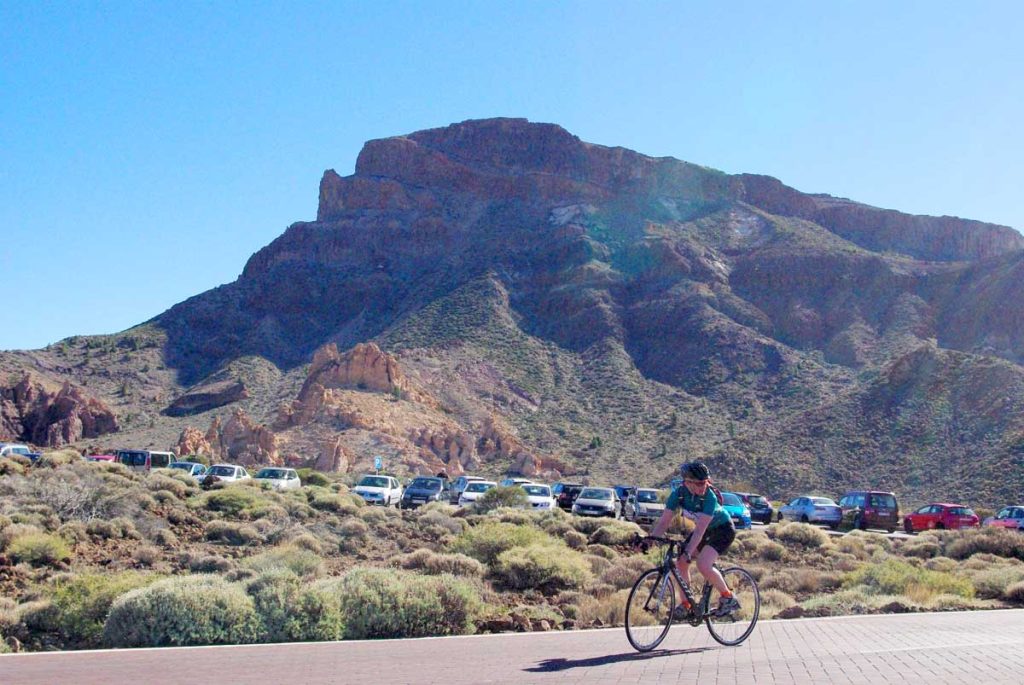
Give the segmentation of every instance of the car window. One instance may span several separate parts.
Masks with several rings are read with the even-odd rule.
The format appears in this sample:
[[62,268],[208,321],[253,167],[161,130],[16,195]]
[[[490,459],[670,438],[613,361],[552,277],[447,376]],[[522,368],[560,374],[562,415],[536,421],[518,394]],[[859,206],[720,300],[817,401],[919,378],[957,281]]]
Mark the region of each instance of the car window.
[[227,476],[229,477],[234,475],[234,468],[229,466],[224,466],[218,465],[210,468],[208,473],[217,476]]
[[658,493],[653,490],[640,490],[637,495],[637,501],[645,503],[654,503],[658,501]]
[[270,468],[261,469],[256,475],[256,478],[261,479],[286,479],[286,471],[282,469]]
[[821,497],[817,497],[812,499],[813,505],[820,506],[836,506],[835,502],[828,498]]
[[723,499],[723,503],[728,506],[743,506],[742,502],[736,494],[728,492],[723,492],[722,495]]
[[587,488],[582,491],[579,497],[582,499],[608,500],[612,499],[612,494],[610,491],[596,488]]
[[427,490],[440,490],[442,485],[439,478],[416,477],[409,486],[412,487]]
[[751,504],[761,506],[766,506],[769,504],[766,498],[759,495],[755,495],[750,497]]
[[548,487],[543,485],[523,485],[522,487],[528,495],[536,496],[549,497],[550,495],[550,491]]
[[387,477],[373,476],[363,476],[358,485],[368,487],[387,487],[389,480]]

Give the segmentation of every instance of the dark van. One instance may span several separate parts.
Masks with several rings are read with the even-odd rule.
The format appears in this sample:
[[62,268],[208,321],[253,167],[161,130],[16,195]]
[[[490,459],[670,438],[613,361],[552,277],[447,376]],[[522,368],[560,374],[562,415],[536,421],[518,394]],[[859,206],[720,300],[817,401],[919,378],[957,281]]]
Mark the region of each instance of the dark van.
[[175,455],[171,452],[144,450],[120,450],[116,452],[116,461],[134,470],[147,472],[153,469],[162,468],[167,468],[172,462],[176,461]]
[[844,524],[855,529],[880,528],[890,533],[894,532],[897,528],[899,516],[898,504],[894,493],[878,491],[852,491],[847,493],[839,500],[839,505],[842,510]]

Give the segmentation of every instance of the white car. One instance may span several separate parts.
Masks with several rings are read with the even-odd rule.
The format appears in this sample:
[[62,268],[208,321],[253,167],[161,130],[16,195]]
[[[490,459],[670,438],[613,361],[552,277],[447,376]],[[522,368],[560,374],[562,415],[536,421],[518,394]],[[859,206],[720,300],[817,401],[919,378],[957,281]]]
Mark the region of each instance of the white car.
[[201,463],[184,461],[182,462],[172,462],[167,468],[184,471],[195,479],[200,481],[205,477],[207,467]]
[[354,489],[354,493],[360,496],[369,504],[388,506],[396,505],[401,501],[403,493],[402,487],[397,479],[391,476],[371,475],[364,475]]
[[253,477],[261,483],[268,483],[273,489],[280,490],[284,490],[297,489],[301,487],[301,481],[298,474],[295,469],[275,467],[264,467]]
[[475,480],[468,483],[460,496],[458,502],[459,506],[468,506],[474,502],[486,492],[497,485],[494,481]]
[[605,516],[613,518],[617,518],[619,510],[618,501],[614,490],[610,488],[596,487],[587,487],[582,490],[572,506],[572,513],[583,516]]
[[522,485],[532,483],[531,479],[526,478],[516,477],[508,477],[503,480],[499,483],[502,487],[506,487],[518,485]]
[[556,507],[556,503],[549,486],[536,483],[527,483],[520,486],[526,493],[528,501],[533,509],[542,510],[551,510]]
[[250,479],[251,477],[244,467],[227,464],[217,464],[209,468],[204,476],[204,480],[211,477],[217,481],[230,483]]

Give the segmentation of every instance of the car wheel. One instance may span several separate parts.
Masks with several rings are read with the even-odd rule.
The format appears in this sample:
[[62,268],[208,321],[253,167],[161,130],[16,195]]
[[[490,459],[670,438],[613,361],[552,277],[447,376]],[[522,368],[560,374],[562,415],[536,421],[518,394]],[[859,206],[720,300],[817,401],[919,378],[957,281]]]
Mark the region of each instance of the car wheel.
[[866,530],[866,525],[861,514],[857,514],[853,520],[853,529]]
[[907,534],[913,534],[914,530],[913,525],[910,519],[904,519],[904,529]]
[[801,516],[800,521],[803,523],[809,523],[809,519],[807,515],[805,514]]
[[935,525],[935,529],[937,530],[941,530],[945,529],[945,527],[942,523],[938,523]]
[[839,524],[840,523],[836,522],[834,523],[830,523],[828,527],[832,530],[836,530],[839,528]]
[[777,520],[778,522],[782,522],[784,520],[783,513],[780,511],[777,515]]

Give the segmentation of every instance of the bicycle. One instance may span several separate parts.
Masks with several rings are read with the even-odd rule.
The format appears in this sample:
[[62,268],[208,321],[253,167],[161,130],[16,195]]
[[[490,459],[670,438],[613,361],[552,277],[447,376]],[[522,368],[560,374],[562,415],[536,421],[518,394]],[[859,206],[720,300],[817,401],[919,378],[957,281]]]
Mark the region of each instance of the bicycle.
[[676,602],[673,579],[691,605],[683,620],[694,628],[705,622],[712,637],[721,644],[728,646],[738,646],[751,635],[759,616],[760,594],[756,581],[747,571],[739,567],[730,567],[723,570],[716,566],[741,606],[739,610],[719,616],[712,607],[712,595],[718,593],[710,582],[705,582],[700,600],[696,600],[689,584],[681,577],[674,560],[685,548],[686,540],[647,537],[643,540],[666,545],[666,549],[660,565],[643,572],[633,586],[628,598],[625,613],[625,626],[628,640],[635,649],[641,652],[653,650],[664,640],[675,616]]

